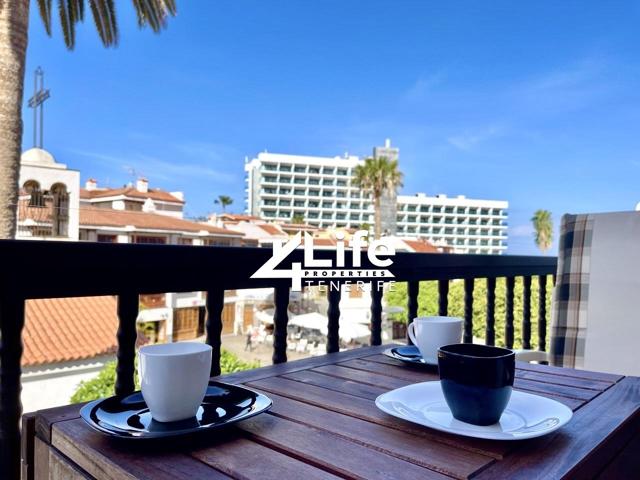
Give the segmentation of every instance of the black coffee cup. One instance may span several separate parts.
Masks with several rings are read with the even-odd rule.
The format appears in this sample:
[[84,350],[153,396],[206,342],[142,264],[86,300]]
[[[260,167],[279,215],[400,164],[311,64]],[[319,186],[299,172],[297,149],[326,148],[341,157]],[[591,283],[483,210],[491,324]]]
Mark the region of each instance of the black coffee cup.
[[498,422],[509,401],[514,381],[515,367],[515,353],[507,349],[485,345],[460,343],[440,347],[438,351],[438,362],[441,384],[445,399],[452,413],[454,418],[463,422],[484,426],[494,424]]

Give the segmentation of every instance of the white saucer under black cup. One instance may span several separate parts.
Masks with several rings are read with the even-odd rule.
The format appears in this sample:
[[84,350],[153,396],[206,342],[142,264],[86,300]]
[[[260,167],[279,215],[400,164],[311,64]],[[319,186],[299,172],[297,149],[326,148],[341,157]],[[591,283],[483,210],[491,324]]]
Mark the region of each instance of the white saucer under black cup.
[[128,439],[141,439],[162,438],[199,432],[226,426],[262,413],[271,407],[272,401],[267,396],[244,387],[210,381],[203,401],[195,417],[189,419],[172,422],[158,422],[153,419],[140,391],[126,396],[116,396],[91,402],[80,409],[80,415],[91,427],[100,432],[114,437]]
[[393,347],[384,351],[383,354],[388,357],[399,361],[411,366],[424,367],[432,368],[437,367],[437,362],[432,363],[423,358],[417,346],[413,345],[406,345],[408,346]]
[[551,433],[566,424],[572,418],[572,410],[565,405],[554,400],[544,397],[519,391],[513,391],[510,399],[498,423],[486,426],[475,425],[456,420],[446,402],[439,381],[433,381],[409,385],[380,395],[375,402],[378,409],[401,419],[441,431],[470,437],[497,440],[519,440],[537,437]]

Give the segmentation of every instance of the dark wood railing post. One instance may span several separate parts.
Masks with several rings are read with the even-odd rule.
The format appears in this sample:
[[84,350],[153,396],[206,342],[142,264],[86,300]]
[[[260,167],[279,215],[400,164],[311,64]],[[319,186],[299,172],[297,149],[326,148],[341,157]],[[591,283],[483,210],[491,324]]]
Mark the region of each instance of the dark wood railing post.
[[[335,286],[332,282],[329,282],[327,294],[328,302],[328,308],[327,312],[328,320],[327,345],[326,349],[327,353],[332,353],[339,352],[339,328],[340,310],[339,305],[341,297],[341,290],[339,284],[337,289],[333,289],[330,287]],[[355,286],[351,286],[351,288],[355,288]]]
[[381,345],[382,341],[382,302],[383,294],[382,285],[379,285],[377,281],[371,283],[371,330],[370,345]]
[[287,332],[288,316],[289,294],[289,284],[281,284],[274,288],[274,302],[275,306],[274,319],[274,349],[272,358],[273,364],[283,363],[287,361]]
[[511,276],[506,278],[506,292],[505,305],[506,309],[505,322],[505,346],[510,349],[513,348],[514,336],[514,299],[515,277]]
[[473,278],[464,278],[464,330],[463,339],[464,343],[473,343],[473,302],[474,280]]
[[449,279],[442,279],[438,281],[439,300],[438,301],[438,316],[447,316],[448,312],[448,301],[449,283]]
[[522,334],[523,342],[522,349],[531,349],[531,342],[530,344],[531,333],[531,276],[523,276],[523,311]]
[[485,343],[488,345],[495,345],[495,297],[496,277],[489,277],[487,280],[487,301],[486,320]]
[[[408,294],[407,305],[407,327],[418,315],[418,309],[419,281],[409,281],[407,287]],[[413,343],[407,334],[406,336],[407,344],[412,345]]]
[[221,366],[220,362],[221,354],[221,335],[223,326],[222,323],[222,314],[224,307],[224,289],[217,287],[209,290],[206,294],[206,308],[207,316],[205,328],[206,332],[206,343],[212,347],[211,377],[221,375]]
[[546,318],[546,293],[547,279],[546,275],[541,275],[538,277],[539,283],[539,292],[538,315],[538,327],[539,349],[541,351],[546,351],[546,331],[547,327]]
[[20,479],[20,433],[19,424],[22,408],[20,399],[21,387],[21,361],[23,349],[22,338],[22,332],[24,325],[24,314],[25,300],[7,292],[0,299],[0,478]]
[[137,292],[133,291],[127,291],[118,293],[117,302],[117,313],[119,322],[119,326],[117,332],[117,339],[118,345],[117,356],[115,391],[115,395],[126,395],[132,393],[135,389],[134,373],[135,367],[135,350],[137,335],[137,329],[136,324],[139,308],[139,296]]

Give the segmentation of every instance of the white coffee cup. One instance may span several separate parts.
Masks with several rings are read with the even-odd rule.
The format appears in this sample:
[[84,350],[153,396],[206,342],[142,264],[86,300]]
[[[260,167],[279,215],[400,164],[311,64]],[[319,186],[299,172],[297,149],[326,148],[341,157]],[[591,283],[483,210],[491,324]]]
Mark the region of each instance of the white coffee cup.
[[195,342],[180,342],[174,343],[144,346],[139,349],[139,370],[142,394],[154,420],[162,422],[170,422],[190,418],[195,416],[207,390],[210,373],[212,354],[212,347],[206,344]]
[[456,343],[460,343],[462,331],[462,319],[456,317],[436,316],[431,317],[416,317],[407,329],[409,337],[418,348],[424,360],[428,363],[433,364],[437,364],[437,351],[441,346]]

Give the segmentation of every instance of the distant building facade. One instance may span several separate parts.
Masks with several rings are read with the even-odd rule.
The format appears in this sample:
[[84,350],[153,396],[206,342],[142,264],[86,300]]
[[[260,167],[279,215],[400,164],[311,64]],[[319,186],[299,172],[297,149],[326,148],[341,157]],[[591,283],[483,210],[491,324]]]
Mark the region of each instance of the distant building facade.
[[[268,221],[288,221],[297,216],[303,217],[306,224],[322,228],[360,228],[364,223],[372,227],[374,223],[374,208],[372,199],[352,184],[354,168],[365,162],[356,156],[334,157],[316,157],[268,153],[264,152],[245,164],[246,180],[246,214]],[[450,197],[443,195],[428,196],[424,194],[412,195],[399,195],[388,193],[383,196],[381,208],[383,234],[425,239],[437,246],[458,253],[481,254],[502,254],[507,249],[508,201],[471,199],[464,196]],[[399,158],[399,151],[387,140],[384,147],[374,147],[374,157],[385,157],[395,161]]]

